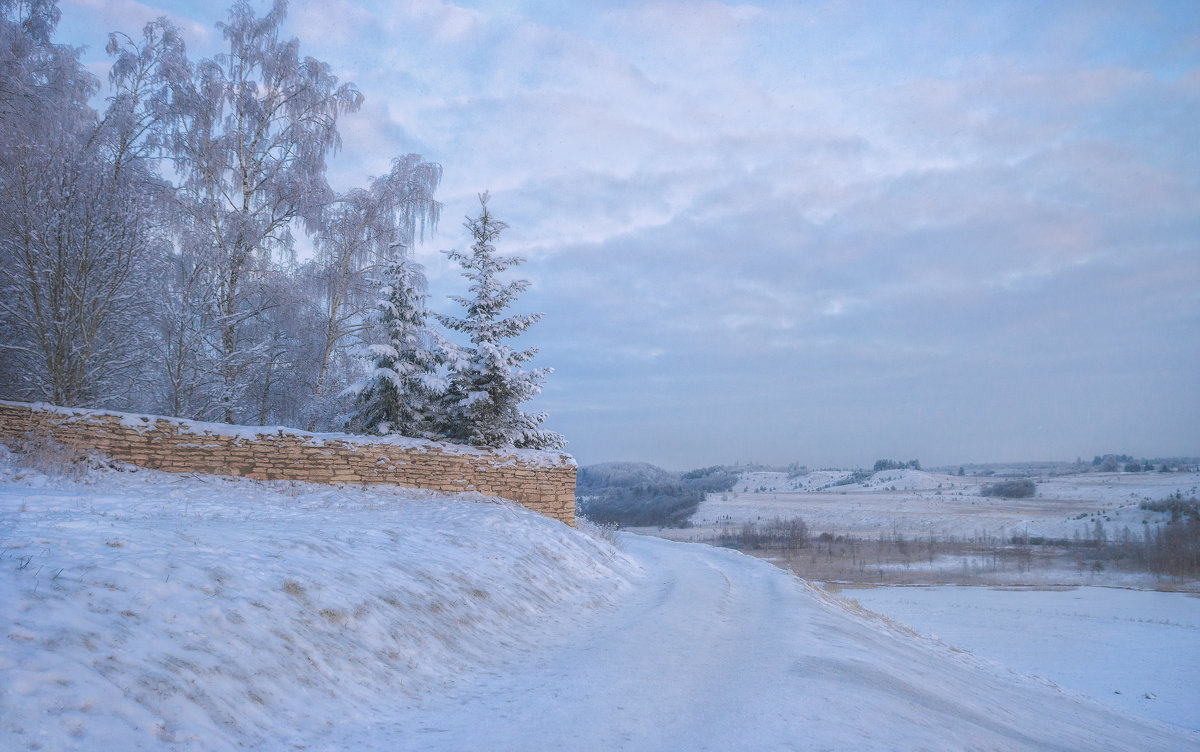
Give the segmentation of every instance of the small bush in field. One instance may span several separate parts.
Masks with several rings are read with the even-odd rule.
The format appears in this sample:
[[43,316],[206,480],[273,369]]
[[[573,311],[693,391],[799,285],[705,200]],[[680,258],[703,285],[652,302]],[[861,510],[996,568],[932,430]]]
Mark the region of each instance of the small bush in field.
[[1170,498],[1160,501],[1144,501],[1139,505],[1141,509],[1160,512],[1171,512],[1172,522],[1190,518],[1200,520],[1200,503],[1195,499]]
[[783,549],[792,550],[806,547],[809,541],[809,535],[806,523],[799,517],[788,519],[777,518],[763,523],[745,522],[740,529],[723,531],[715,540],[716,545],[740,549]]
[[48,476],[65,478],[76,481],[83,480],[90,469],[107,466],[111,466],[103,458],[78,447],[57,442],[47,435],[28,433],[23,438],[11,440],[10,447],[17,459],[20,466]]
[[1194,577],[1200,574],[1200,518],[1193,517],[1186,520],[1179,520],[1168,523],[1147,534],[1146,539],[1147,557],[1149,569],[1153,572],[1182,577]]
[[601,524],[594,522],[585,516],[581,515],[577,515],[576,520],[576,528],[581,531],[591,536],[605,541],[619,548],[621,547],[616,535],[618,526],[613,523]]
[[985,485],[981,490],[981,496],[1009,498],[1026,498],[1033,497],[1036,492],[1036,485],[1033,480],[1026,479],[1005,481]]

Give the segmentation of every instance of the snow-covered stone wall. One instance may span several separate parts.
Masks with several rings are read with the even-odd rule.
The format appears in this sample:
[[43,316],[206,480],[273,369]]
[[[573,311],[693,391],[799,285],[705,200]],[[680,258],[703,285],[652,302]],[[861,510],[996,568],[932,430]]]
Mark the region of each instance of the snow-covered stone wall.
[[45,404],[0,401],[0,439],[16,440],[46,438],[63,445],[96,451],[139,466],[170,472],[227,474],[265,480],[291,480],[322,483],[386,484],[445,492],[471,491],[511,499],[532,510],[573,525],[576,464],[571,456],[560,452],[510,449],[491,450],[398,437],[372,437],[333,433],[321,434],[280,427],[252,427],[200,422],[168,417],[57,407]]

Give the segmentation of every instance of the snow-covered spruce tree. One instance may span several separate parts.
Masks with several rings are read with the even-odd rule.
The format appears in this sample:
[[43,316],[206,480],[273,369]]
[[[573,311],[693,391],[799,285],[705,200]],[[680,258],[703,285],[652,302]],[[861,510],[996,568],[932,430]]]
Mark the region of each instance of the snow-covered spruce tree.
[[463,348],[452,372],[445,402],[448,421],[445,431],[451,440],[487,447],[512,446],[520,448],[561,448],[566,442],[561,435],[541,428],[545,413],[524,413],[519,405],[540,393],[545,376],[553,371],[548,368],[525,370],[521,367],[535,356],[537,349],[516,350],[504,342],[521,334],[542,317],[542,313],[501,315],[528,285],[526,279],[503,283],[497,278],[498,274],[522,262],[520,258],[497,255],[493,242],[508,225],[492,217],[487,204],[489,196],[486,192],[480,195],[481,214],[464,222],[475,240],[469,255],[455,250],[445,252],[450,259],[459,264],[470,283],[471,298],[456,296],[451,298],[466,308],[466,317],[437,316],[445,326],[468,336],[471,344]]
[[446,378],[440,373],[446,347],[441,337],[428,326],[426,305],[427,287],[422,268],[401,247],[383,269],[374,324],[382,343],[368,346],[367,356],[373,364],[369,377],[349,390],[356,398],[357,408],[347,421],[346,430],[382,435],[391,434],[422,438],[438,438],[439,408],[447,387]]
[[378,295],[378,283],[397,246],[410,247],[417,238],[436,227],[442,205],[432,197],[441,178],[441,165],[424,161],[419,155],[411,154],[393,160],[392,172],[374,179],[368,189],[356,189],[340,195],[325,208],[318,231],[314,234],[317,256],[301,269],[310,291],[307,297],[313,304],[313,315],[306,325],[306,349],[310,354],[302,362],[309,395],[304,408],[304,423],[310,431],[343,419],[347,410],[343,400],[344,387],[360,377],[358,359],[348,354],[355,344],[364,339],[372,317],[368,315]]

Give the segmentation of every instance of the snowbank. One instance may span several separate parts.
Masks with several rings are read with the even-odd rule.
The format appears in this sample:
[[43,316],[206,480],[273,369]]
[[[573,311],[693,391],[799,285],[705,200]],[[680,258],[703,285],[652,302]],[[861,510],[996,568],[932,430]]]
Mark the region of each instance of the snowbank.
[[880,587],[847,591],[858,603],[956,647],[1050,681],[1063,688],[1086,694],[1113,708],[1200,731],[1200,691],[1195,682],[1200,671],[1200,599],[1186,593],[1142,591],[1103,587],[1031,589],[968,587]]
[[369,713],[382,701],[416,696],[452,682],[464,671],[501,661],[534,644],[559,639],[590,611],[603,608],[629,587],[636,569],[613,545],[499,500],[477,497],[478,504],[405,489],[347,488],[214,477],[178,477],[146,470],[94,471],[75,482],[22,469],[0,447],[0,598],[6,614],[0,651],[0,749],[157,749],[165,742],[203,749],[268,744],[282,728],[300,737]]
[[686,752],[697,750],[843,750],[890,752],[898,750],[1022,752],[1200,750],[1200,735],[1100,706],[1096,702],[938,642],[817,589],[760,560],[724,550],[622,534],[622,542],[630,556],[644,565],[645,577],[618,609],[598,615],[585,640],[545,651],[504,671],[488,674],[394,714],[340,727],[309,746],[321,750],[524,751],[531,750]]

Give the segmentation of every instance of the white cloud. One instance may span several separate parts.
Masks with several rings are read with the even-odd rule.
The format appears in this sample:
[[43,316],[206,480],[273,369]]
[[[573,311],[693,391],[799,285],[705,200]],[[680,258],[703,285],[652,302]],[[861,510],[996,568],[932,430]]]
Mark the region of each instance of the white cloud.
[[[302,42],[316,41],[323,46],[335,46],[344,48],[358,44],[364,36],[371,32],[373,23],[378,17],[368,6],[354,0],[321,0],[321,2],[295,2],[289,6],[290,28]],[[336,66],[339,62],[331,61]]]
[[481,12],[437,0],[411,0],[406,4],[399,4],[400,8],[406,10],[409,17],[427,31],[435,42],[445,45],[457,44],[467,42],[483,28],[487,19]]
[[[59,4],[63,12],[64,25],[74,33],[86,26],[93,38],[106,39],[109,32],[119,31],[140,40],[141,30],[146,24],[165,16],[178,26],[191,47],[204,48],[215,42],[218,37],[212,24],[224,17],[224,10],[219,17],[197,19],[177,3],[147,4],[131,0],[61,0]],[[91,42],[95,55],[103,54],[104,45]]]

